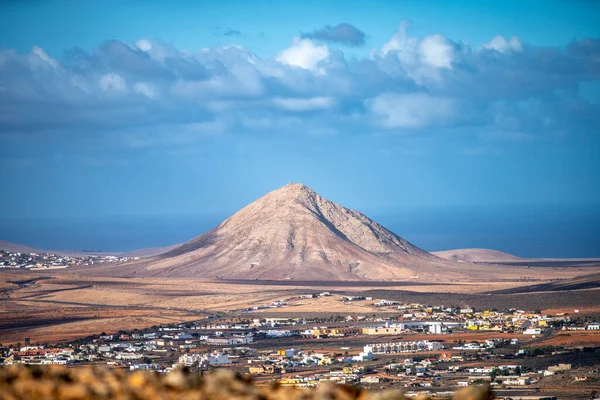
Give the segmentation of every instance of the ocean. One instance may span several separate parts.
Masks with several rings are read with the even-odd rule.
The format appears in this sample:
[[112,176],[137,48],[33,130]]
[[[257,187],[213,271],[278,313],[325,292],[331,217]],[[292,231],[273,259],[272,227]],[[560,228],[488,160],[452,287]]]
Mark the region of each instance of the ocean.
[[[600,204],[563,206],[555,205],[538,206],[416,207],[397,210],[363,210],[366,215],[412,243],[428,251],[464,248],[489,248],[524,257],[600,257]],[[161,216],[123,216],[71,218],[22,219],[0,218],[0,239],[23,244],[36,248],[58,250],[126,251],[143,248],[166,246],[188,240],[218,225],[227,215],[210,215]]]

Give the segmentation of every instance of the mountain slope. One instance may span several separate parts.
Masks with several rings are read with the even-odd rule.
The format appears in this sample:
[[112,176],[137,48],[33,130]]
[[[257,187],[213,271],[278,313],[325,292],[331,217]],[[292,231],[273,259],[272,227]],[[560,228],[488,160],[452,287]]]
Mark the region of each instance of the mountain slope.
[[51,254],[75,257],[82,257],[95,255],[104,256],[135,257],[154,257],[169,251],[181,245],[178,244],[164,247],[146,248],[123,252],[84,251],[70,250],[43,250],[30,247],[26,245],[0,240],[0,250],[13,253],[17,252],[22,253]]
[[523,258],[499,251],[490,249],[476,248],[472,248],[468,249],[459,249],[433,252],[434,255],[449,260],[463,262],[486,262],[490,263],[497,262],[507,262],[520,261],[524,260]]
[[[453,258],[447,260],[423,251],[360,213],[333,203],[301,184],[289,184],[266,195],[245,207],[211,230],[160,255],[125,264],[72,268],[79,273],[100,276],[264,280],[326,281],[347,280],[413,280],[423,282],[434,282],[528,280],[574,277],[579,272],[562,268],[530,268],[526,265],[506,265],[480,264]],[[590,268],[586,272],[598,272]]]
[[155,258],[121,267],[119,271],[111,271],[110,276],[150,276],[243,279],[347,280],[368,279],[402,279],[416,276],[428,266],[434,267],[444,261],[420,249],[358,212],[338,205],[322,197],[309,188],[301,184],[289,184],[266,195],[237,212],[212,230],[193,239],[174,249]]
[[0,240],[0,250],[3,250],[7,252],[14,253],[41,253],[44,251],[37,249],[28,246],[7,241]]

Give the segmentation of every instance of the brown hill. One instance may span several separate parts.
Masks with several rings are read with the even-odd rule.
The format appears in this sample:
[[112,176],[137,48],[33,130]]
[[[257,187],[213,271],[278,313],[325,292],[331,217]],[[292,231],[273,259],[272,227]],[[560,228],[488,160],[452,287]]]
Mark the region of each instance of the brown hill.
[[404,280],[435,281],[521,279],[530,279],[542,270],[531,271],[523,267],[481,265],[445,260],[418,248],[359,212],[345,208],[322,197],[304,185],[293,183],[271,192],[240,210],[213,229],[161,255],[127,264],[93,267],[79,272],[102,276],[127,277],[203,278],[210,279],[322,281],[357,280]]
[[343,280],[374,279],[402,279],[411,277],[445,262],[413,245],[360,213],[338,205],[322,197],[306,186],[292,183],[265,195],[222,222],[219,226],[160,256],[107,271],[111,276],[148,276],[244,279]]
[[21,253],[52,254],[75,257],[82,256],[89,256],[93,255],[108,256],[110,255],[122,257],[151,257],[159,255],[169,251],[179,246],[179,244],[164,247],[150,248],[146,248],[123,252],[84,251],[70,250],[44,250],[30,247],[26,245],[0,240],[0,250],[13,253]]
[[476,248],[472,248],[468,249],[459,249],[433,252],[434,255],[449,260],[463,262],[485,262],[489,263],[500,262],[507,262],[520,261],[524,260],[523,258],[499,251],[490,249]]
[[7,241],[0,240],[0,250],[12,253],[41,253],[44,251],[37,249],[28,246]]
[[600,273],[593,273],[595,274],[584,275],[573,277],[575,278],[562,279],[547,283],[506,289],[492,292],[496,294],[513,294],[539,292],[550,292],[574,290],[595,289],[600,287]]

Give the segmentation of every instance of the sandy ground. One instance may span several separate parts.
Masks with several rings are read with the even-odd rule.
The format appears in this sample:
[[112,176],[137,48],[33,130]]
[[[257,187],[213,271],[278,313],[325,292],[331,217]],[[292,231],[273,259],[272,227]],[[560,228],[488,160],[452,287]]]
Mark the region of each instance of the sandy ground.
[[[414,282],[387,283],[383,282],[359,282],[351,283],[329,282],[316,284],[288,282],[227,282],[184,279],[136,278],[105,278],[74,275],[66,271],[46,271],[42,272],[20,271],[0,271],[0,342],[16,341],[31,337],[38,341],[52,341],[123,329],[142,328],[164,323],[199,320],[219,312],[235,310],[268,304],[281,299],[288,302],[287,306],[256,311],[256,313],[299,313],[326,312],[343,314],[365,314],[399,312],[395,307],[374,308],[373,303],[380,299],[347,303],[342,301],[342,295],[334,293],[359,294],[367,290],[404,291],[435,294],[452,293],[468,294],[481,293],[532,284],[531,282],[515,281],[480,283],[421,284]],[[318,293],[332,291],[333,296],[310,299],[300,299],[301,294]]]
[[595,346],[600,346],[600,331],[556,331],[551,337],[536,344],[538,346],[542,345],[561,346]]

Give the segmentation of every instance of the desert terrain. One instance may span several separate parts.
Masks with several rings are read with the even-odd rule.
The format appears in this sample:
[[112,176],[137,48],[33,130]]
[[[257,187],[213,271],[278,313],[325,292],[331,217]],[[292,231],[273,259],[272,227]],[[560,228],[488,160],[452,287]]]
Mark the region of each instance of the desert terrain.
[[[420,282],[412,280],[400,281],[292,281],[212,280],[172,278],[116,278],[91,276],[74,273],[70,269],[42,271],[5,270],[0,272],[0,343],[17,342],[29,337],[38,342],[53,342],[106,332],[116,332],[123,329],[144,328],[162,324],[196,320],[226,315],[249,315],[247,309],[283,300],[289,303],[282,307],[252,311],[253,315],[283,317],[326,315],[355,315],[388,314],[393,311],[372,306],[374,301],[342,302],[343,296],[358,295],[409,303],[440,304],[499,309],[518,308],[556,311],[559,307],[569,313],[578,308],[582,314],[600,315],[598,274],[587,274],[585,278],[575,278],[585,272],[597,272],[598,266],[563,268],[532,268],[534,272],[552,270],[552,281],[539,275],[537,279],[506,280],[481,282]],[[329,291],[332,296],[301,300],[301,295]],[[585,283],[581,289],[573,283]]]
[[[180,322],[248,313],[254,306],[256,314],[280,316],[372,314],[390,313],[395,310],[375,307],[372,302],[343,302],[343,296],[361,296],[406,303],[439,304],[506,310],[510,308],[546,310],[558,306],[596,312],[600,290],[600,259],[525,259],[489,249],[461,249],[435,253],[426,252],[358,212],[329,201],[304,185],[291,183],[258,199],[228,218],[215,228],[181,245],[130,252],[136,259],[100,264],[78,264],[60,269],[4,268],[0,272],[0,342],[16,342],[28,336],[38,342],[63,340],[94,334]],[[332,296],[302,299],[302,295],[324,292],[330,292]],[[21,248],[30,251],[36,249],[0,241],[11,251]],[[277,301],[283,301],[285,306],[267,307]]]

